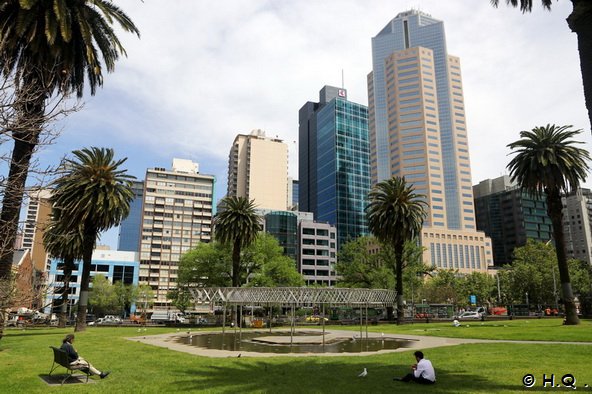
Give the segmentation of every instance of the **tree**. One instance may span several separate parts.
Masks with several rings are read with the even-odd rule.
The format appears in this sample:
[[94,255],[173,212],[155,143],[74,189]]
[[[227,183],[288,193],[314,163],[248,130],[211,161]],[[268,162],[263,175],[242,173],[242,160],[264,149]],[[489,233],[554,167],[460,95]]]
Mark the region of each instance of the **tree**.
[[[250,286],[267,286],[271,287],[282,286],[299,286],[303,284],[302,277],[296,270],[295,262],[288,257],[283,255],[283,250],[276,238],[267,233],[259,233],[251,245],[244,249],[241,254],[241,268],[240,285],[248,282]],[[191,286],[204,287],[225,287],[231,283],[232,275],[232,248],[215,241],[208,243],[201,243],[181,257],[179,264],[178,283],[179,293],[183,289]]]
[[337,256],[336,272],[340,277],[339,286],[358,288],[393,288],[395,283],[395,275],[392,263],[392,259],[383,259],[386,253],[381,249],[381,253],[370,254],[368,250],[376,248],[378,242],[374,237],[368,236],[363,236],[343,244]]
[[198,243],[195,248],[190,250],[181,256],[179,263],[178,274],[178,286],[221,287],[225,287],[231,285],[232,273],[232,259],[230,247],[214,241],[209,243]]
[[90,291],[88,303],[92,308],[94,313],[101,315],[110,314],[119,314],[121,311],[122,303],[120,299],[115,286],[102,274],[99,274],[92,277],[92,291]]
[[77,318],[76,331],[84,330],[86,326],[86,318],[92,253],[100,233],[118,224],[129,214],[130,203],[134,196],[131,187],[134,177],[126,174],[127,170],[119,168],[127,159],[114,160],[114,153],[112,149],[91,147],[73,151],[74,159],[65,159],[63,174],[53,182],[54,190],[49,202],[61,211],[60,221],[64,227],[73,229],[81,228],[83,239],[83,262]]
[[[571,0],[573,7],[573,12],[567,17],[567,23],[572,32],[576,33],[580,58],[580,62],[584,91],[585,102],[591,124],[592,126],[592,30],[590,21],[592,18],[592,2],[588,0]],[[532,11],[533,0],[506,0],[506,3],[516,7],[518,6],[523,13]],[[551,9],[552,0],[541,0],[542,6],[547,9]],[[496,8],[499,4],[499,0],[489,0]]]
[[[86,78],[92,96],[103,82],[102,61],[108,72],[114,71],[115,62],[125,51],[112,26],[115,22],[124,30],[139,35],[139,31],[127,15],[110,1],[97,0],[66,1],[62,0],[4,0],[0,6],[0,71],[4,78],[14,76],[17,81],[15,94],[18,104],[10,132],[14,145],[0,213],[0,239],[13,246],[18,228],[18,222],[24,189],[32,156],[38,144],[44,125],[47,101],[54,95],[67,96],[75,92],[78,97],[82,97]],[[9,278],[13,253],[12,248],[0,249],[0,279]]]
[[59,327],[64,328],[66,325],[67,316],[68,296],[70,292],[70,283],[72,272],[76,269],[75,261],[82,258],[82,248],[83,238],[80,228],[66,229],[64,225],[60,225],[61,210],[53,208],[52,213],[52,218],[44,232],[43,237],[43,241],[46,251],[52,256],[63,261],[61,264],[63,271],[63,283],[60,289],[61,293],[61,306],[59,316]]
[[370,202],[366,208],[366,215],[369,229],[379,241],[392,247],[395,255],[395,269],[397,300],[397,324],[402,323],[403,315],[403,255],[405,242],[414,240],[419,234],[426,215],[426,207],[425,196],[415,194],[412,186],[408,186],[404,178],[395,177],[388,180],[383,181],[374,186],[369,195]]
[[574,135],[580,134],[581,130],[570,130],[571,126],[562,126],[548,125],[543,127],[537,127],[529,131],[520,131],[521,139],[508,145],[513,151],[514,157],[508,165],[512,180],[517,182],[522,189],[538,197],[546,194],[548,215],[551,218],[566,317],[566,324],[578,324],[579,320],[577,314],[570,279],[565,248],[562,218],[562,204],[561,197],[562,193],[577,189],[581,181],[586,179],[590,157],[588,152],[573,145],[583,143],[571,140]]
[[247,264],[246,280],[251,287],[298,287],[304,285],[304,280],[301,274],[297,271],[295,261],[289,257],[283,254],[283,249],[276,238],[268,233],[260,233],[252,244],[246,250],[244,254],[244,260]]
[[249,201],[247,198],[230,196],[223,199],[221,203],[221,211],[215,216],[214,221],[215,239],[223,244],[232,245],[232,287],[240,287],[241,283],[241,278],[246,268],[241,263],[241,250],[253,243],[261,229],[258,216],[255,211],[255,207],[254,200]]

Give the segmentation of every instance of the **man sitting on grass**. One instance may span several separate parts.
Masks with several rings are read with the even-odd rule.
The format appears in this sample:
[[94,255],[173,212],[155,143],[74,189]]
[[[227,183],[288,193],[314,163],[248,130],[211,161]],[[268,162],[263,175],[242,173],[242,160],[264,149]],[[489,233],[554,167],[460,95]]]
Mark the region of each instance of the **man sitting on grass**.
[[416,361],[418,362],[411,367],[413,371],[402,378],[394,378],[394,380],[399,381],[407,382],[412,381],[422,384],[434,384],[436,380],[435,372],[431,362],[424,358],[424,354],[420,351],[416,351],[414,354]]

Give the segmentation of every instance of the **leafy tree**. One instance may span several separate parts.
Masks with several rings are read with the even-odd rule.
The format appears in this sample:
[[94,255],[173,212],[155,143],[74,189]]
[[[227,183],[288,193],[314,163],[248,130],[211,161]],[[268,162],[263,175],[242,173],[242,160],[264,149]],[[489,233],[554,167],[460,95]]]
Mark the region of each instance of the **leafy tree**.
[[[12,76],[17,79],[16,98],[17,112],[10,131],[14,146],[0,214],[0,239],[13,246],[18,228],[18,220],[26,181],[32,156],[39,142],[40,135],[45,125],[47,101],[57,94],[67,96],[75,92],[78,97],[82,97],[86,78],[92,96],[103,82],[103,62],[108,72],[114,71],[115,62],[125,51],[112,26],[115,22],[125,31],[140,35],[139,31],[126,14],[110,1],[102,0],[82,0],[78,1],[50,0],[4,0],[0,7],[0,72],[5,79]],[[0,255],[0,278],[9,278],[14,248],[2,248]]]
[[[239,284],[249,283],[250,286],[266,286],[270,287],[283,286],[299,286],[303,284],[302,276],[297,272],[295,262],[291,259],[283,255],[283,250],[276,238],[267,233],[259,233],[256,239],[246,248],[241,252],[241,273]],[[232,257],[232,251],[230,247],[214,241],[210,243],[201,243],[180,258],[178,283],[179,289],[191,286],[210,287],[225,287],[231,283]]]
[[246,249],[244,261],[248,262],[248,285],[252,287],[296,287],[304,285],[304,280],[301,274],[297,271],[295,261],[283,254],[283,249],[276,238],[267,233],[260,233],[257,237],[252,245]]
[[99,274],[92,277],[92,290],[89,295],[89,304],[95,313],[104,315],[105,314],[119,314],[121,310],[121,302],[115,287],[111,283],[104,275]]
[[193,301],[192,297],[187,287],[180,287],[172,290],[167,293],[167,298],[173,301],[172,304],[183,313],[192,305]]
[[246,268],[241,262],[241,250],[253,243],[261,229],[258,216],[255,211],[255,207],[254,200],[249,201],[247,198],[230,196],[223,199],[221,203],[221,211],[214,217],[214,223],[215,239],[223,244],[232,245],[232,287],[241,287],[241,277],[244,276]]
[[209,243],[198,243],[195,248],[190,250],[181,256],[179,263],[178,274],[178,286],[224,287],[231,285],[232,272],[232,261],[231,250],[229,247],[218,242],[211,242]]
[[127,170],[119,168],[127,159],[114,160],[114,151],[110,149],[92,147],[73,151],[75,158],[65,160],[63,174],[53,183],[54,189],[50,202],[61,211],[60,221],[64,227],[73,229],[80,228],[83,235],[83,262],[77,318],[76,331],[85,330],[92,253],[100,233],[120,223],[129,213],[133,193],[131,187],[133,176],[126,174]]
[[496,282],[495,278],[486,273],[478,272],[473,272],[463,276],[459,282],[459,296],[461,300],[468,300],[470,295],[476,295],[478,305],[491,305],[495,299],[494,294]]
[[356,288],[393,288],[395,281],[392,260],[383,260],[384,253],[376,254],[370,254],[369,249],[375,249],[378,243],[376,239],[370,236],[363,236],[343,244],[337,256],[336,272],[341,278],[339,281],[339,286]]
[[438,269],[431,279],[426,284],[424,290],[425,298],[434,303],[450,303],[454,305],[458,305],[463,306],[467,304],[469,300],[464,299],[460,291],[460,286],[461,276],[458,272],[458,270],[450,269]]
[[590,157],[588,152],[573,145],[583,143],[571,140],[573,136],[579,134],[582,130],[568,130],[573,126],[562,126],[548,125],[544,127],[537,127],[529,131],[520,131],[521,139],[508,145],[513,151],[514,157],[508,165],[512,180],[517,182],[522,189],[538,197],[546,194],[547,204],[547,212],[552,221],[553,233],[556,245],[556,251],[564,305],[566,314],[566,324],[579,324],[570,279],[565,248],[562,218],[562,193],[578,188],[581,181],[586,180]]
[[43,237],[43,241],[46,251],[54,257],[62,260],[61,265],[63,269],[63,284],[61,288],[61,307],[59,315],[59,327],[64,328],[66,325],[69,288],[72,272],[76,268],[75,261],[81,259],[83,251],[82,247],[83,241],[83,237],[80,228],[67,229],[60,225],[61,210],[54,208],[52,214],[52,219],[45,230]]
[[[590,121],[592,126],[592,29],[590,29],[590,21],[592,18],[592,2],[588,0],[571,0],[573,5],[573,12],[567,17],[567,23],[572,32],[576,33],[578,42],[578,49],[580,57],[580,62],[584,91],[585,101]],[[516,7],[518,6],[522,12],[531,12],[533,4],[533,0],[506,0],[506,3]],[[541,0],[541,5],[547,9],[551,9],[552,0]],[[493,5],[497,7],[500,0],[490,0]]]
[[395,255],[395,271],[397,299],[397,324],[401,323],[404,316],[403,306],[403,255],[405,242],[414,240],[419,234],[426,215],[426,207],[425,196],[415,194],[412,186],[408,186],[404,178],[395,177],[379,183],[369,192],[369,204],[366,208],[366,214],[369,230],[379,241],[392,247]]

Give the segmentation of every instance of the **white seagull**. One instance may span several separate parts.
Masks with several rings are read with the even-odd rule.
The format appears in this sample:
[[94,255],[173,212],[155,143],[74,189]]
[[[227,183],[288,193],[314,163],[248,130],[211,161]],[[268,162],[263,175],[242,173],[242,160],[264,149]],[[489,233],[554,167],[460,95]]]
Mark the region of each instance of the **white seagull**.
[[367,370],[365,367],[362,372],[357,376],[360,377],[366,377],[367,375]]

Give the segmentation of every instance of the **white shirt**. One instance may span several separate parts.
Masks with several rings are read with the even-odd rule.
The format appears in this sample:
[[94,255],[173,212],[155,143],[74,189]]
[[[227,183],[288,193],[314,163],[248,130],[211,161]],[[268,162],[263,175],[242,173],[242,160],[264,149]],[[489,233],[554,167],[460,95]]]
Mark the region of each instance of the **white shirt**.
[[429,360],[425,359],[421,359],[417,364],[416,370],[414,372],[414,376],[418,378],[418,377],[422,376],[424,378],[433,382],[435,382],[436,378],[434,369],[431,362]]

